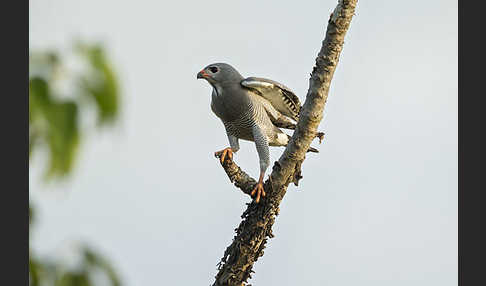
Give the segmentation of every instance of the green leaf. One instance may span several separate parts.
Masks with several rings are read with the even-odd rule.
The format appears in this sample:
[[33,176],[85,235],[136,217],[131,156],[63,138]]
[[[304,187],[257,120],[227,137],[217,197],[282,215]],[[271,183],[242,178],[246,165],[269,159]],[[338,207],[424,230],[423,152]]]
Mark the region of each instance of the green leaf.
[[50,165],[48,175],[65,175],[71,170],[79,142],[78,119],[78,106],[72,100],[60,103],[52,103],[49,108],[48,112],[44,113],[49,124],[49,128],[47,138],[50,151]]
[[[82,83],[82,86],[74,86],[73,93],[69,100],[53,96],[54,91],[52,87],[56,80],[63,79],[59,75],[66,70],[62,65],[61,57],[55,52],[31,52],[29,67],[30,72],[29,87],[29,157],[38,146],[47,147],[49,154],[49,162],[46,174],[48,178],[64,176],[71,172],[76,156],[81,134],[79,124],[80,110],[84,108],[97,108],[99,123],[105,123],[112,122],[118,114],[119,102],[119,92],[115,74],[106,58],[101,45],[82,45],[79,55],[88,63],[90,68],[88,73],[74,76],[74,80]],[[74,270],[68,269],[58,261],[35,257],[29,249],[29,286],[93,286],[92,278],[96,278],[97,271],[104,273],[114,286],[121,284],[114,270],[108,261],[91,249],[85,247],[82,265]],[[35,221],[33,209],[29,203],[29,230]],[[82,99],[87,97],[93,99],[87,106]]]
[[[76,46],[77,53],[89,66],[88,71],[80,75],[74,75],[74,81],[80,84],[74,86],[73,92],[74,100],[62,100],[52,96],[51,86],[59,77],[53,74],[65,70],[62,66],[61,57],[55,52],[31,52],[29,65],[34,75],[29,79],[29,157],[31,157],[34,150],[45,144],[49,151],[49,163],[45,178],[61,177],[69,174],[72,168],[80,138],[78,122],[79,110],[85,108],[89,108],[91,103],[96,108],[100,125],[113,122],[117,118],[119,107],[119,90],[116,76],[107,58],[101,45],[96,44],[92,45],[81,43]],[[82,97],[91,99],[89,104],[85,105]]]
[[110,281],[112,286],[120,286],[121,282],[119,281],[118,276],[114,269],[108,261],[96,253],[88,247],[84,247],[83,251],[85,259],[88,265],[97,268],[101,270],[106,274]]
[[119,93],[117,80],[114,72],[104,53],[102,48],[98,45],[89,46],[80,44],[78,48],[82,56],[84,56],[90,64],[93,72],[90,74],[82,76],[79,80],[80,86],[84,89],[85,93],[93,98],[96,104],[98,111],[98,121],[100,124],[111,123],[117,115],[119,107]]
[[81,273],[73,272],[66,272],[62,274],[60,278],[56,281],[55,286],[89,286],[93,285],[90,280],[89,274],[85,272],[79,272]]
[[42,270],[42,265],[30,257],[30,253],[29,255],[29,278],[30,282],[29,285],[34,286],[40,286],[41,277],[40,273]]
[[29,118],[31,123],[39,114],[46,111],[49,107],[51,103],[51,100],[49,91],[49,87],[47,81],[42,78],[38,77],[34,77],[29,80]]
[[29,80],[29,157],[30,157],[34,148],[38,143],[41,136],[40,131],[42,127],[43,114],[47,112],[51,103],[49,89],[47,81],[42,78],[38,77],[34,77]]

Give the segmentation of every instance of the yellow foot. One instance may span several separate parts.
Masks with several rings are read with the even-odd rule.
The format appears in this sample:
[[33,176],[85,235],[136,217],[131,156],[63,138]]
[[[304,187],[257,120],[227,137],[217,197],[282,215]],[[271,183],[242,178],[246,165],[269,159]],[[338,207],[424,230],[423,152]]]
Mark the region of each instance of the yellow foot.
[[229,147],[219,151],[215,152],[215,156],[220,156],[220,161],[222,165],[223,163],[225,158],[227,155],[230,160],[234,159],[233,158],[233,152],[231,148]]
[[265,197],[266,194],[265,193],[263,185],[263,182],[260,180],[255,186],[251,193],[249,194],[253,197],[256,193],[256,197],[255,202],[258,203],[259,203],[260,199],[260,197]]

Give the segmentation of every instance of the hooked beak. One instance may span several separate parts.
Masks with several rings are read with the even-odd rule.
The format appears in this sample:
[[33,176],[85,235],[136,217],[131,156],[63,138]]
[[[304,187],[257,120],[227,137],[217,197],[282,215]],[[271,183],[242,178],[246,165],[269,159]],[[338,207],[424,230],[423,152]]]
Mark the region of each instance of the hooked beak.
[[209,76],[205,71],[204,69],[200,71],[197,75],[197,79],[205,78],[209,78]]

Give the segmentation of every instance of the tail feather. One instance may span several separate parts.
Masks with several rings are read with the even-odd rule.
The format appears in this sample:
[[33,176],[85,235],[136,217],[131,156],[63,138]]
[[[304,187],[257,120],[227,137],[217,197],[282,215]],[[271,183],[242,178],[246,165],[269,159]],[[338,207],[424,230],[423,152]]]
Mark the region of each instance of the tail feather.
[[[310,148],[306,151],[309,152],[319,153],[318,149],[317,149],[313,147],[308,147]],[[291,136],[287,135],[288,140],[290,140]]]
[[319,153],[318,149],[312,147],[308,147],[310,148],[306,151],[309,152]]

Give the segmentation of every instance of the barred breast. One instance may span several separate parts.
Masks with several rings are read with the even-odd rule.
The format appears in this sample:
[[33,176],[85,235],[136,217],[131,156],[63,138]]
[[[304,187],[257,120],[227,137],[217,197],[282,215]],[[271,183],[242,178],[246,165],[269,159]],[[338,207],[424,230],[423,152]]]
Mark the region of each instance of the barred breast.
[[278,132],[284,134],[274,126],[271,121],[264,107],[256,96],[250,93],[249,95],[251,99],[247,108],[245,108],[246,112],[242,113],[242,115],[234,120],[230,121],[223,121],[223,123],[230,134],[243,140],[254,141],[253,134],[253,128],[255,125],[259,127],[267,137],[269,143],[273,143],[277,140],[282,139],[278,136]]
[[240,117],[230,121],[223,120],[223,123],[226,129],[229,134],[243,140],[254,141],[253,134],[253,127],[255,124],[253,113],[254,115],[254,110],[253,105],[250,104],[246,110],[246,112],[242,113]]

